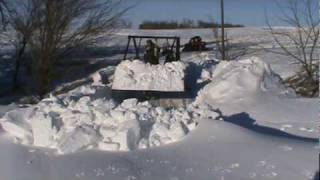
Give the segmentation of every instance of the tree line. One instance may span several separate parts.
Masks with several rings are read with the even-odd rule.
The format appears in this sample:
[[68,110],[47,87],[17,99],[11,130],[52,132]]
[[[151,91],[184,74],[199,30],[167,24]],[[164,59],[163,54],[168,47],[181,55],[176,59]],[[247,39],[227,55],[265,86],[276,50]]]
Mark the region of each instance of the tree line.
[[[142,22],[139,26],[139,29],[183,29],[202,28],[220,28],[221,26],[221,24],[214,22],[200,20],[194,21],[196,20],[187,19],[185,19],[181,21],[170,20],[172,21],[146,21]],[[238,27],[244,27],[244,25],[239,24],[225,23],[225,27],[227,28]]]

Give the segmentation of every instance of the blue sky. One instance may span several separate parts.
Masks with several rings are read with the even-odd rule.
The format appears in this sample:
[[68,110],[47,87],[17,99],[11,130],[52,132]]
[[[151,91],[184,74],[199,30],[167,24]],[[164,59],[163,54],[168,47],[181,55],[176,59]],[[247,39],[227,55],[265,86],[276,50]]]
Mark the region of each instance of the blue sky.
[[[135,26],[145,20],[180,20],[185,18],[197,20],[199,19],[208,21],[210,16],[219,21],[220,15],[219,4],[220,0],[126,0],[131,3],[137,2],[137,5],[131,10],[127,16],[127,19],[131,20]],[[239,24],[243,24],[247,26],[266,26],[265,13],[266,11],[271,20],[272,24],[277,25],[285,25],[278,20],[278,18],[281,13],[276,1],[282,5],[288,0],[225,0],[226,21],[229,22]],[[316,2],[319,0],[313,0]]]

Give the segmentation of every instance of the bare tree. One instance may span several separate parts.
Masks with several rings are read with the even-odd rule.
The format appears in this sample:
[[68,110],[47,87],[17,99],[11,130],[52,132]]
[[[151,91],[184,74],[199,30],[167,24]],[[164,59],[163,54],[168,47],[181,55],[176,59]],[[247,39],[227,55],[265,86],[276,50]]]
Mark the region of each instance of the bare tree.
[[[30,53],[32,57],[32,70],[33,78],[37,85],[38,94],[42,96],[49,92],[53,69],[56,60],[60,58],[69,50],[76,47],[93,44],[103,36],[107,36],[111,34],[117,25],[120,18],[129,8],[121,8],[121,0],[116,1],[112,0],[9,0],[10,7],[11,21],[15,30],[19,33],[24,35],[26,42],[30,48]],[[21,29],[16,21],[20,21],[20,18],[25,19],[22,27],[28,27],[28,32],[24,32],[25,28]],[[12,2],[20,4],[16,7]]]
[[319,43],[320,31],[319,27],[320,23],[320,19],[318,13],[318,5],[316,1],[312,0],[288,0],[288,6],[284,7],[279,6],[283,12],[281,20],[294,28],[294,31],[281,31],[277,30],[267,21],[269,29],[276,43],[283,50],[282,54],[290,56],[292,61],[297,64],[300,65],[301,69],[296,75],[288,79],[287,82],[291,87],[295,89],[297,93],[308,96],[316,96],[319,92]]
[[6,10],[6,5],[4,0],[0,0],[0,25],[3,30],[6,28],[7,21]]
[[10,0],[2,0],[3,3],[6,10],[6,16],[8,20],[8,22],[11,28],[15,30],[15,44],[14,44],[16,49],[15,58],[15,62],[13,77],[13,91],[16,91],[18,87],[18,76],[21,63],[24,54],[26,50],[27,44],[31,38],[32,34],[34,31],[34,26],[36,7],[26,2],[25,3],[27,4],[20,4],[21,2],[13,0],[9,1]]

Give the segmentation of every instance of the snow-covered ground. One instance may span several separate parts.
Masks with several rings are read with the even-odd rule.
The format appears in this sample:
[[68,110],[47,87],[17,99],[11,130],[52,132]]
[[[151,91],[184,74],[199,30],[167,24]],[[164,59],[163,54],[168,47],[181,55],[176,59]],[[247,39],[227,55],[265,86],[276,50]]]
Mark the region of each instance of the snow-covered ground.
[[[313,180],[318,169],[318,159],[319,147],[316,140],[319,136],[318,99],[300,98],[282,84],[281,78],[285,78],[296,71],[296,66],[285,60],[286,57],[263,51],[257,51],[238,61],[226,62],[214,60],[214,55],[210,52],[182,54],[182,59],[190,71],[186,81],[197,96],[184,102],[184,106],[180,108],[167,108],[151,105],[147,102],[137,102],[133,98],[118,104],[112,101],[112,95],[101,97],[100,91],[109,92],[112,84],[101,87],[100,74],[94,74],[94,83],[63,95],[45,100],[36,105],[18,108],[14,105],[0,105],[0,148],[0,168],[1,180],[21,179],[26,180],[75,180],[79,179],[146,180],[154,179],[159,180],[248,180],[252,179],[263,180],[273,179],[280,180]],[[208,41],[212,40],[210,30],[142,31],[123,30],[106,46],[122,45],[127,34],[170,35],[181,35],[184,42],[194,35],[200,35]],[[264,29],[254,28],[229,29],[230,36],[236,38],[234,41],[252,42],[256,43],[253,48],[272,45],[272,41]],[[62,124],[56,123],[56,116],[61,117]],[[33,113],[26,113],[26,109],[32,109]],[[126,153],[120,150],[131,150]],[[189,82],[188,79],[197,79]],[[4,116],[5,112],[10,112]]]

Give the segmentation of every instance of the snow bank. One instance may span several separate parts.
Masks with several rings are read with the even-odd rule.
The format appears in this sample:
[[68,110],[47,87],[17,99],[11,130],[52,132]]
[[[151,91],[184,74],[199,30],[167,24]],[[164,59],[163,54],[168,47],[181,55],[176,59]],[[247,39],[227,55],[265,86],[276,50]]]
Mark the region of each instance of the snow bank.
[[150,91],[179,92],[184,91],[184,83],[185,71],[186,67],[184,63],[178,62],[167,63],[164,65],[154,65],[146,64],[138,60],[132,61],[127,60],[118,65],[115,72],[113,84],[111,89],[120,90],[137,90],[142,91],[140,90]]
[[[139,103],[137,99],[127,99],[117,106],[112,100],[102,99],[93,100],[88,96],[83,96],[77,99],[71,98],[74,92],[70,92],[70,96],[62,98],[52,96],[43,100],[38,104],[25,109],[20,109],[9,112],[0,120],[0,123],[5,131],[15,137],[17,143],[42,147],[57,149],[60,154],[72,153],[80,150],[92,148],[111,151],[126,151],[163,145],[181,140],[188,133],[195,128],[197,124],[193,119],[201,117],[207,118],[205,112],[197,111],[198,107],[191,107],[187,109],[165,109],[161,107],[153,107],[147,102]],[[218,117],[213,112],[213,118]],[[86,92],[89,90],[82,90]]]
[[253,58],[237,61],[233,61],[229,62],[225,61],[220,62],[212,71],[203,71],[202,77],[206,79],[210,79],[211,82],[200,91],[197,98],[196,102],[199,103],[205,102],[210,104],[210,102],[230,101],[231,102],[235,100],[244,98],[249,95],[252,95],[262,93],[269,93],[279,95],[293,95],[294,93],[286,88],[283,84],[282,80],[279,75],[275,74],[271,69],[269,65],[265,63],[260,59],[255,57],[251,57]]

